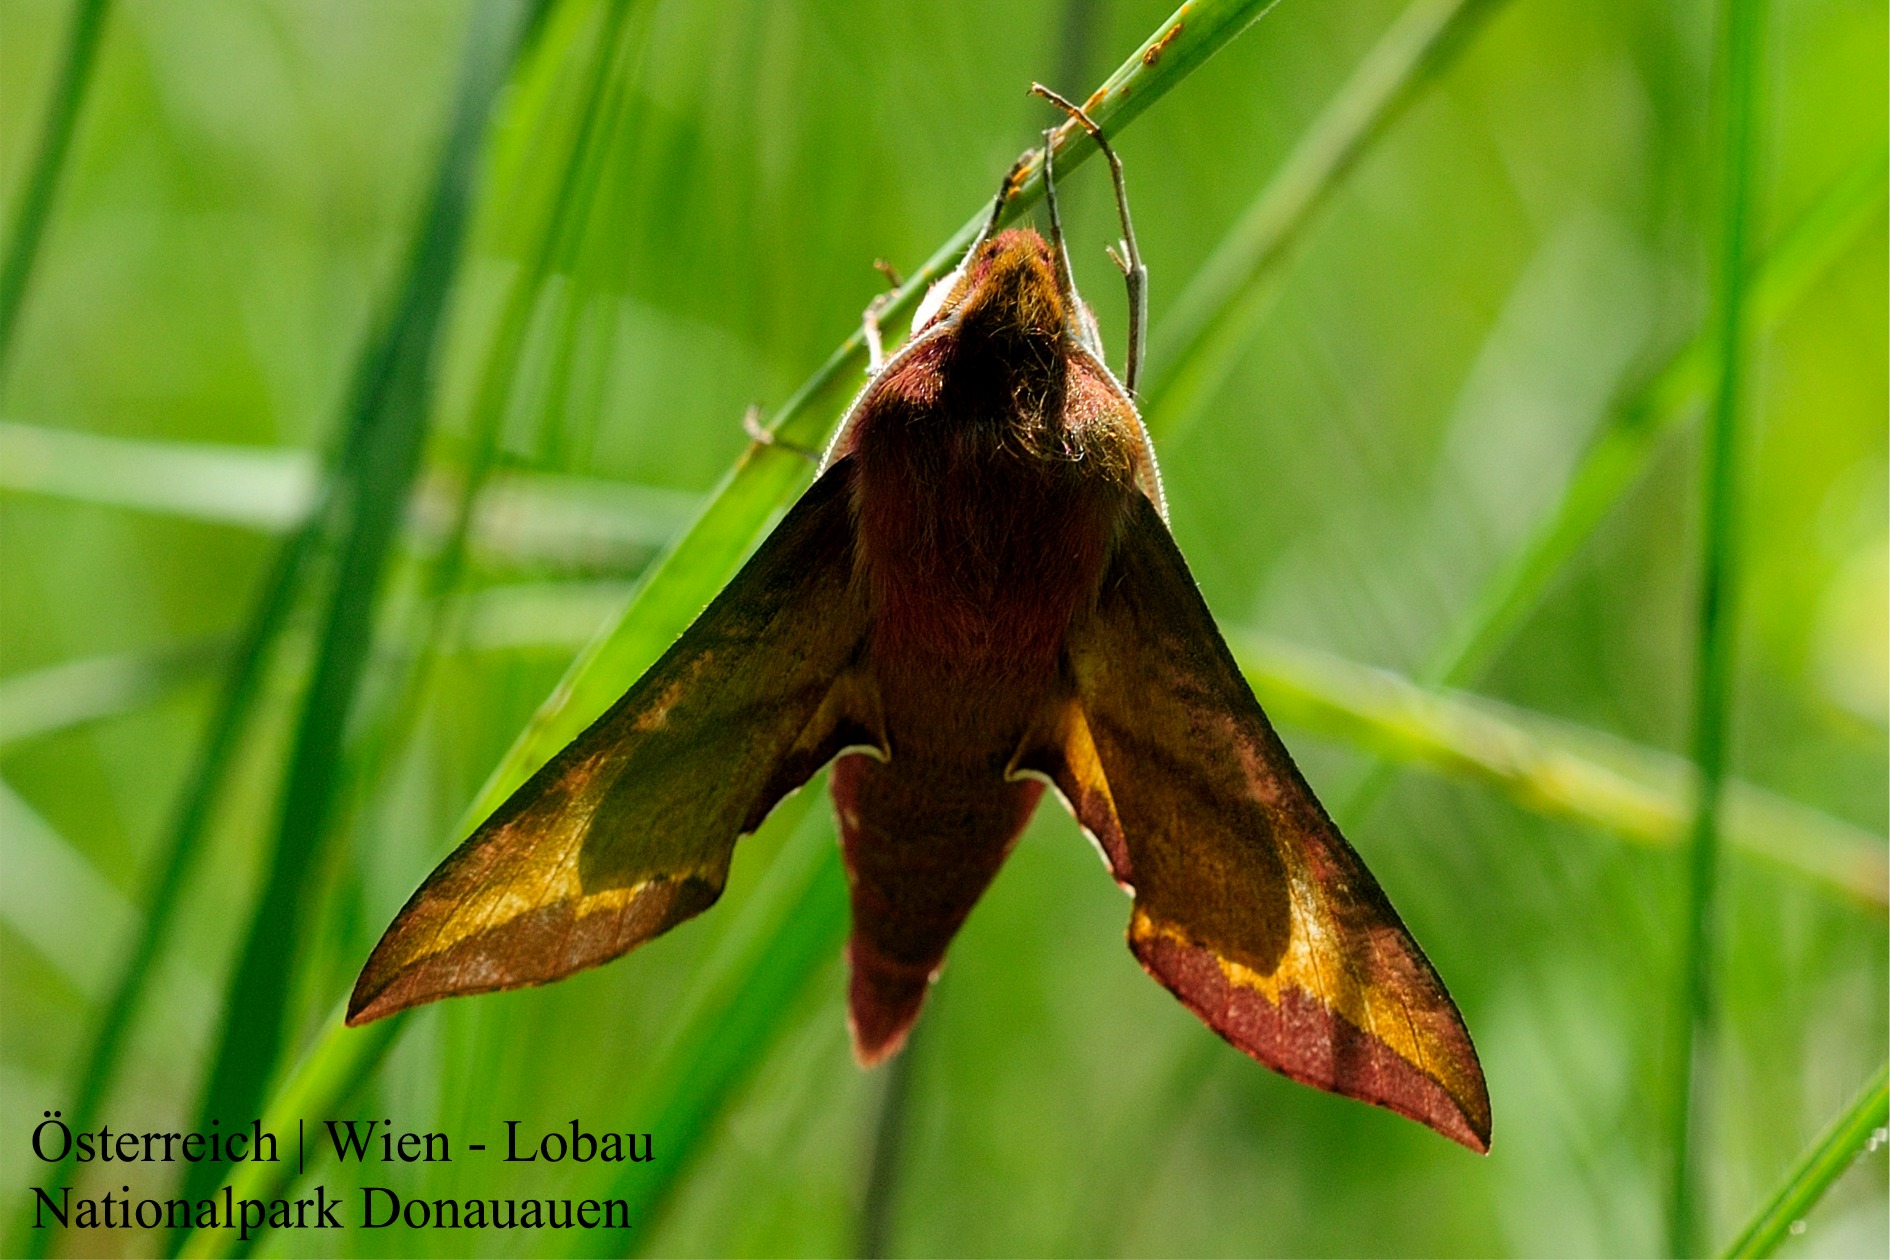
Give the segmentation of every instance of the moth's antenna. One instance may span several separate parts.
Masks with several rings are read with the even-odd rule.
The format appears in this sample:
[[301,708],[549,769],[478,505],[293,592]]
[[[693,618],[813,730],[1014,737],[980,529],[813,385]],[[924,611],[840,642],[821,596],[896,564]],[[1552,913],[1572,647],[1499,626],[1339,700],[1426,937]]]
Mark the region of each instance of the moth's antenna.
[[1055,190],[1053,158],[1057,128],[1045,129],[1042,168],[1045,204],[1050,232],[1050,242],[1057,259],[1059,288],[1064,299],[1074,308],[1077,301],[1072,265],[1062,230]]
[[1032,92],[1055,104],[1086,130],[1098,146],[1109,164],[1123,232],[1120,252],[1112,248],[1107,252],[1125,276],[1130,317],[1130,329],[1124,385],[1131,395],[1136,390],[1146,338],[1147,272],[1139,253],[1130,215],[1122,163],[1099,126],[1081,107],[1042,84],[1032,84]]

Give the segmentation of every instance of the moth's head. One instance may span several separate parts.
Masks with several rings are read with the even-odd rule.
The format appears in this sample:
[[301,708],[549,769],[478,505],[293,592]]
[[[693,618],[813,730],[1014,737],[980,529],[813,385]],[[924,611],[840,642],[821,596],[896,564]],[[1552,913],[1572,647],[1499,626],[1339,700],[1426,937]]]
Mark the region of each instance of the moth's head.
[[1032,228],[1001,231],[982,242],[955,272],[939,281],[928,293],[914,318],[914,332],[948,321],[965,333],[1053,338],[1069,332],[1081,336],[1082,322],[1059,284],[1058,261],[1050,245]]

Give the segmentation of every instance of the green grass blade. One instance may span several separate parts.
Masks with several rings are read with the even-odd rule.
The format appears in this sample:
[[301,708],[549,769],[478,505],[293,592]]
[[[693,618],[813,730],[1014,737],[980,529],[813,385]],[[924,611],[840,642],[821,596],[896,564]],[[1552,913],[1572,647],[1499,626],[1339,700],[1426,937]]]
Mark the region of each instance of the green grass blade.
[[288,531],[306,522],[320,504],[322,487],[318,462],[311,452],[206,443],[123,438],[0,421],[0,490],[51,497],[273,531]]
[[1742,393],[1745,385],[1747,245],[1754,197],[1755,133],[1766,8],[1762,0],[1727,0],[1724,10],[1725,83],[1723,227],[1718,269],[1714,336],[1718,370],[1709,424],[1704,435],[1702,565],[1698,620],[1693,757],[1699,773],[1699,800],[1687,856],[1688,892],[1682,929],[1681,1028],[1674,1070],[1669,1245],[1674,1256],[1700,1255],[1709,1217],[1697,1148],[1710,1126],[1708,1064],[1712,1050],[1721,822],[1732,692],[1736,666],[1736,599]]
[[[533,312],[555,263],[563,263],[561,247],[576,236],[593,207],[596,172],[613,133],[611,119],[622,112],[626,77],[620,70],[635,39],[625,37],[629,0],[613,0],[603,15],[599,35],[592,43],[573,135],[552,182],[553,193],[532,236],[523,268],[513,277],[470,411],[470,452],[436,516],[437,538],[420,576],[418,603],[409,609],[411,625],[397,636],[406,642],[408,657],[390,689],[394,697],[368,722],[346,769],[344,799],[363,801],[378,798],[387,778],[401,765],[394,751],[406,746],[420,720],[442,644],[457,637],[462,628],[453,618],[458,603],[447,598],[460,582],[472,547],[479,509],[492,487],[504,420],[515,389]],[[527,26],[537,30],[543,16],[533,16]]]
[[[305,450],[115,437],[0,420],[0,490],[271,532],[295,530],[320,515],[328,496],[316,455]],[[549,562],[563,568],[616,567],[670,543],[700,508],[699,496],[688,492],[591,477],[509,470],[489,477],[472,518],[467,547],[483,564],[522,567]],[[437,555],[454,529],[459,496],[456,479],[435,473],[422,486],[406,524],[418,552]]]
[[[1695,809],[1691,765],[1684,757],[1474,695],[1429,686],[1399,674],[1257,632],[1230,629],[1227,637],[1244,672],[1270,714],[1284,723],[1347,745],[1391,764],[1491,786],[1530,812],[1580,822],[1636,843],[1672,849],[1684,841]],[[1881,916],[1890,905],[1890,860],[1883,837],[1744,782],[1732,779],[1728,787],[1727,838],[1736,849],[1824,887],[1829,893]],[[468,622],[482,628],[475,642],[490,649],[567,649],[626,599],[627,588],[618,583],[545,582],[489,589],[468,600]]]
[[0,922],[28,943],[82,995],[99,997],[109,980],[111,942],[138,919],[137,911],[100,870],[4,781],[0,779],[0,864],[8,875],[0,887]]
[[[1552,513],[1492,579],[1433,658],[1424,676],[1428,682],[1457,685],[1474,681],[1538,603],[1557,577],[1628,489],[1637,483],[1664,438],[1706,405],[1717,373],[1716,343],[1710,331],[1702,331],[1614,410],[1599,438],[1589,448]],[[1858,239],[1880,210],[1886,195],[1886,154],[1880,146],[1859,159],[1792,226],[1754,270],[1744,292],[1755,330],[1761,333],[1775,326]]]
[[903,1049],[885,1066],[869,1150],[854,1253],[862,1260],[877,1260],[890,1255],[905,1168],[916,1065],[926,1036],[923,1022],[914,1026]]
[[575,134],[547,213],[524,265],[513,280],[471,409],[472,447],[443,548],[427,578],[429,592],[437,598],[454,587],[465,557],[476,504],[486,487],[496,459],[502,423],[524,349],[534,304],[555,262],[580,233],[595,204],[595,182],[614,131],[612,122],[623,110],[624,74],[618,71],[625,56],[625,23],[630,7],[627,0],[614,0],[605,17],[582,98]]
[[[1263,705],[1277,720],[1340,740],[1397,764],[1418,766],[1494,787],[1526,810],[1591,825],[1630,841],[1671,848],[1684,843],[1696,815],[1693,775],[1685,759],[1471,696],[1423,687],[1394,673],[1258,634],[1232,631],[1228,637],[1237,659]],[[1890,896],[1885,840],[1775,795],[1729,780],[1723,821],[1727,840],[1739,850],[1813,880],[1845,899],[1882,915]]]
[[[1513,555],[1488,580],[1429,661],[1419,680],[1432,685],[1471,685],[1506,646],[1610,512],[1645,473],[1665,439],[1707,405],[1717,372],[1712,330],[1703,330],[1615,407],[1570,478],[1559,500]],[[1755,330],[1764,334],[1783,320],[1819,279],[1856,244],[1883,209],[1890,166],[1882,146],[1873,146],[1822,194],[1753,270],[1743,292]],[[1395,778],[1397,766],[1379,760],[1364,769],[1347,793],[1341,812],[1349,822],[1362,821]]]
[[1154,334],[1147,422],[1160,438],[1181,431],[1225,380],[1274,297],[1280,265],[1290,257],[1306,226],[1357,162],[1433,76],[1445,68],[1502,0],[1416,0],[1396,19],[1296,143],[1292,151],[1192,279]]
[[[298,1124],[338,1114],[364,1085],[405,1023],[404,1014],[352,1033],[339,1053],[326,1040],[317,1042],[277,1090],[262,1118],[263,1130],[281,1135],[296,1132]],[[283,1196],[297,1178],[294,1163],[285,1160],[278,1162],[246,1162],[238,1165],[227,1181],[234,1198],[269,1200]],[[191,1232],[177,1254],[186,1257],[230,1256],[243,1246],[231,1231],[214,1229]],[[327,1020],[326,1027],[340,1028],[343,1011],[339,1006]],[[311,1164],[320,1158],[321,1144],[312,1142],[307,1146]],[[253,1248],[264,1235],[259,1233],[247,1244]]]
[[[89,1127],[100,1115],[112,1089],[134,1021],[146,996],[154,966],[170,939],[184,891],[202,853],[214,807],[229,780],[242,739],[265,682],[274,647],[294,605],[296,594],[320,537],[320,519],[312,521],[282,549],[247,629],[157,862],[138,935],[98,1016],[84,1051],[65,1110],[69,1123]],[[52,1244],[54,1231],[32,1229],[30,1216],[23,1210],[16,1222],[15,1253],[35,1257],[44,1256]],[[61,1185],[71,1175],[70,1159],[53,1168],[48,1181]]]
[[0,678],[0,753],[12,745],[139,708],[208,673],[227,658],[227,642],[199,641],[152,651],[109,655],[74,661]]
[[601,1231],[578,1240],[578,1255],[606,1256],[645,1251],[669,1199],[693,1165],[717,1117],[758,1066],[816,975],[837,958],[848,924],[847,895],[831,818],[827,816],[823,777],[787,804],[803,817],[702,974],[689,1007],[679,1016],[676,1028],[641,1079],[631,1114],[651,1116],[649,1131],[662,1137],[665,1155],[649,1167],[626,1165],[603,1196],[627,1201],[630,1231]]
[[1807,1149],[1781,1185],[1722,1254],[1727,1257],[1756,1258],[1769,1257],[1803,1220],[1829,1189],[1850,1168],[1860,1154],[1883,1144],[1885,1124],[1890,1121],[1890,1061],[1886,1061],[1846,1108]]
[[[357,477],[348,488],[347,516],[334,585],[282,795],[280,819],[264,885],[226,992],[221,1030],[199,1109],[201,1131],[213,1120],[259,1113],[289,1032],[288,999],[308,879],[325,848],[345,729],[372,642],[373,615],[384,566],[419,467],[428,412],[430,368],[447,293],[453,279],[485,118],[509,65],[515,13],[497,8],[475,11],[460,92],[435,183],[404,277],[395,316],[378,338],[365,388],[352,402],[353,428],[368,435]],[[183,1186],[186,1198],[209,1194],[222,1179],[213,1164],[192,1164]]]
[[19,316],[66,161],[79,112],[89,88],[111,0],[77,0],[59,76],[53,88],[34,161],[24,183],[12,221],[4,259],[0,264],[0,384],[4,381]]

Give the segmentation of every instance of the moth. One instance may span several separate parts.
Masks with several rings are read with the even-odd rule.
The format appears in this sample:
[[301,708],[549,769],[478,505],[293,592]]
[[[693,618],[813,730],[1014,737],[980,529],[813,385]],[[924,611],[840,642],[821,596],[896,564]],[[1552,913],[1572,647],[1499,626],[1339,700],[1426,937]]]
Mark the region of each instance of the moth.
[[1080,108],[1045,91],[1100,145],[1113,174],[1132,309],[1127,368],[1121,381],[1106,366],[1096,320],[1077,294],[1054,200],[1054,129],[1042,151],[1048,241],[1031,229],[997,230],[1025,162],[1007,174],[987,223],[954,272],[931,288],[902,347],[886,358],[869,308],[870,380],[844,417],[811,487],[690,628],[618,702],[496,810],[414,893],[372,953],[351,995],[351,1025],[440,998],[546,983],[613,959],[711,906],[723,889],[736,839],[756,829],[778,802],[828,764],[852,906],[848,1015],[857,1059],[872,1066],[902,1047],[954,936],[1050,787],[1073,813],[1132,902],[1127,942],[1144,969],[1230,1044],[1287,1077],[1400,1112],[1479,1152],[1488,1149],[1491,1110],[1475,1051],[1456,1006],[1375,881],[1318,802],[1242,678],[1170,532],[1155,455],[1134,403],[1146,302],[1120,163],[1101,131]]

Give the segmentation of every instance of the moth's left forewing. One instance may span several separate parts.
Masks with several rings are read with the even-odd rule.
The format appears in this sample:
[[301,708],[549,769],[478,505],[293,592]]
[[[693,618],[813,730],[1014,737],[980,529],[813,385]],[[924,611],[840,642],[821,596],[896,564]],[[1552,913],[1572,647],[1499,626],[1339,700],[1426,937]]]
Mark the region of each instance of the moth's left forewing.
[[1052,778],[1134,897],[1129,944],[1146,969],[1227,1040],[1264,1064],[1303,1082],[1400,1111],[1477,1151],[1488,1149],[1489,1101],[1475,1052],[1456,1007],[1375,881],[1320,807],[1242,679],[1172,539],[1151,503],[1137,495],[1093,614],[1081,620],[1069,639],[1070,692],[1047,718],[1027,763]]
[[721,893],[737,837],[757,828],[771,808],[846,746],[879,743],[873,688],[853,668],[868,628],[866,605],[852,578],[851,464],[842,462],[823,475],[677,643],[604,716],[528,781],[424,882],[390,926],[361,973],[349,1004],[353,1024],[443,997],[545,983],[612,959],[708,907]]

